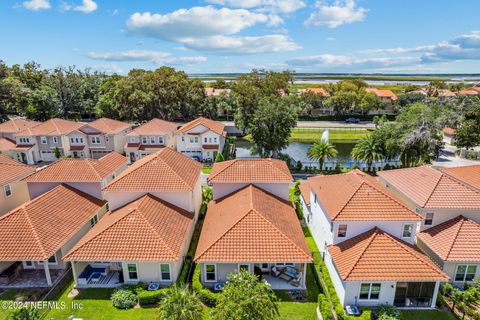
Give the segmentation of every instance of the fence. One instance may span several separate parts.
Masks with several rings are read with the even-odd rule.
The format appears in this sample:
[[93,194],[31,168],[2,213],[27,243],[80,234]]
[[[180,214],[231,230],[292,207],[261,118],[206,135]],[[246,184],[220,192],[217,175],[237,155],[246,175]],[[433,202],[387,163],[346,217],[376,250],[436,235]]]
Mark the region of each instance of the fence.
[[[57,299],[63,291],[70,283],[73,279],[73,274],[70,266],[64,270],[63,274],[58,278],[52,286],[50,290],[39,300],[41,301],[52,301]],[[45,308],[40,310],[40,319],[45,319],[47,315],[50,310],[49,308]]]
[[[348,161],[342,161],[332,160],[330,161],[325,161],[323,166],[323,170],[330,171],[338,169],[336,168],[345,169],[350,169],[354,167],[363,170],[367,170],[368,168],[367,164],[362,161],[356,161],[352,160]],[[373,162],[371,166],[371,170],[379,171],[384,169],[387,165],[391,167],[401,167],[401,160],[391,160],[389,161],[381,161]],[[305,168],[311,168],[320,169],[320,166],[318,162],[301,162],[304,170],[309,171]],[[293,166],[296,166],[297,162],[293,160],[292,163]]]

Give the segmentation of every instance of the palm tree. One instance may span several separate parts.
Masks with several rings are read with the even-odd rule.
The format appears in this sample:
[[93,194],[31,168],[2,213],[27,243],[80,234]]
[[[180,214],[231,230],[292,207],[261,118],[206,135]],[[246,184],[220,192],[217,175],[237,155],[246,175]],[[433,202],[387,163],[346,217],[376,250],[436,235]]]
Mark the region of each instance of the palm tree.
[[159,317],[162,320],[198,320],[202,319],[202,305],[199,298],[194,292],[190,290],[188,286],[183,285],[179,286],[175,285],[166,291],[164,299],[162,301]]
[[361,139],[355,146],[352,150],[351,154],[354,160],[360,161],[364,161],[367,163],[368,171],[370,171],[373,162],[383,160],[384,156],[377,142],[371,134]]
[[323,165],[325,161],[326,158],[331,158],[335,157],[338,153],[334,146],[327,141],[325,140],[321,140],[316,142],[308,149],[307,155],[311,160],[319,162],[320,170],[323,170]]

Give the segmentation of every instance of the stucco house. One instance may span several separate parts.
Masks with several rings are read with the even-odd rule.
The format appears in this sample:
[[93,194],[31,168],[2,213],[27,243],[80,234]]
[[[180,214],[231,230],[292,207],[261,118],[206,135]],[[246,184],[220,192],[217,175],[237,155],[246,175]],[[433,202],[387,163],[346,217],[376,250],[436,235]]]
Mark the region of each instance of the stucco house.
[[176,140],[176,145],[177,151],[199,161],[208,161],[213,162],[215,159],[218,152],[223,152],[223,149],[226,135],[225,126],[220,122],[205,118],[200,117],[183,125],[175,132]]
[[15,138],[15,134],[25,129],[30,128],[37,126],[40,122],[35,121],[17,117],[16,118],[12,118],[2,123],[0,123],[0,138],[6,138],[12,140],[16,139]]
[[244,159],[237,159],[215,163],[209,176],[206,181],[213,187],[213,199],[216,200],[225,196],[250,184],[252,184],[268,192],[285,200],[289,200],[289,189],[293,181],[293,178],[285,162],[281,160],[273,159],[260,159],[246,158]]
[[213,288],[218,284],[225,283],[229,274],[243,269],[256,274],[267,281],[274,289],[306,289],[306,272],[307,264],[312,262],[312,257],[307,245],[298,219],[291,203],[254,185],[250,184],[222,198],[210,201],[194,259],[201,267],[201,281],[204,286]]
[[459,216],[452,219],[425,230],[417,234],[417,244],[432,260],[436,262],[449,277],[451,282],[456,286],[461,286],[467,283],[472,283],[480,280],[480,224],[463,216]]
[[127,158],[115,152],[111,152],[98,159],[60,159],[28,176],[23,180],[27,183],[29,196],[32,199],[52,189],[60,184],[66,184],[99,199],[103,199],[102,187],[104,187],[127,168]]
[[393,105],[398,98],[396,94],[392,91],[389,89],[380,89],[372,87],[365,88],[366,93],[372,93],[385,102],[388,111],[389,110],[393,110]]
[[35,171],[35,168],[20,163],[6,156],[0,155],[0,216],[27,201],[30,200],[26,182],[21,180]]
[[80,130],[88,135],[88,145],[90,157],[94,159],[97,159],[113,151],[121,154],[123,153],[127,134],[133,129],[131,124],[107,118],[99,118],[89,123]]
[[470,186],[475,188],[480,189],[480,165],[469,165],[471,166],[453,167],[439,168],[438,170],[457,179]]
[[397,194],[410,208],[418,213],[423,217],[423,221],[420,227],[420,231],[433,227],[439,224],[455,218],[460,215],[480,223],[480,189],[474,187],[470,184],[463,181],[446,171],[441,171],[428,166],[399,169],[378,172],[379,180],[382,184]]
[[114,287],[124,283],[151,282],[156,282],[163,286],[174,284],[181,271],[184,257],[187,253],[190,241],[194,228],[194,214],[153,196],[147,194],[106,214],[95,227],[91,229],[65,257],[65,261],[71,261],[74,279],[77,288],[86,287]]
[[78,241],[102,216],[106,211],[106,202],[93,197],[67,185],[60,185],[55,188],[7,213],[0,218],[0,278],[0,288],[51,287],[64,271],[68,264],[61,259]]

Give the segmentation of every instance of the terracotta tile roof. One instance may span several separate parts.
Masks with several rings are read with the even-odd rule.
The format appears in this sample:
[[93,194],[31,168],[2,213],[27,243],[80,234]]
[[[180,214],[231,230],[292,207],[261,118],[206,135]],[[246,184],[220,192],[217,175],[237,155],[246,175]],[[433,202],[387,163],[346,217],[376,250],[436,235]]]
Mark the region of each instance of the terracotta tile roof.
[[12,118],[5,122],[1,123],[0,124],[0,133],[16,133],[21,131],[27,128],[31,128],[41,123],[39,122],[21,118]]
[[98,160],[92,159],[75,159],[71,158],[61,159],[30,175],[26,178],[24,180],[28,182],[101,182],[103,179],[117,171],[121,166],[126,165],[128,159],[125,157],[115,152],[110,152]]
[[413,246],[377,228],[375,228],[336,245],[327,246],[330,253],[341,278],[345,281],[445,281],[449,279],[434,263],[415,246]]
[[53,189],[13,210],[0,218],[0,261],[33,260],[45,260],[50,257],[78,232],[80,228],[96,214],[106,202],[95,198],[66,185],[59,185]]
[[24,164],[10,158],[4,155],[0,155],[0,185],[4,185],[13,181],[19,180],[23,178],[29,174],[35,171],[35,168]]
[[472,166],[455,167],[445,168],[439,169],[440,171],[461,181],[475,188],[480,189],[480,165],[470,165]]
[[421,207],[428,208],[463,208],[467,209],[480,208],[480,190],[472,187],[460,181],[429,166],[422,166],[422,167],[398,169],[378,172],[377,174],[389,184],[393,186]]
[[323,177],[323,175],[317,175],[319,176],[309,177],[306,181],[302,181],[299,187],[301,194],[306,204],[308,205],[310,204],[310,200],[311,188],[313,187],[316,180]]
[[225,127],[223,123],[209,119],[201,117],[198,118],[187,123],[183,125],[178,129],[176,133],[185,133],[194,128],[200,125],[201,125],[214,132],[220,135],[226,135],[226,131],[225,133],[224,128]]
[[193,222],[193,214],[151,195],[147,194],[112,212],[107,213],[79,242],[65,257],[65,260],[98,261],[110,260],[117,261],[179,261],[185,242]]
[[248,185],[226,197],[209,203],[208,209],[195,255],[195,261],[202,262],[312,262],[311,254],[306,244],[302,230],[294,209],[290,203],[252,185]]
[[208,178],[208,182],[221,183],[229,182],[240,183],[271,182],[292,182],[293,178],[285,162],[277,159],[264,159],[247,158],[243,159],[237,159],[215,163]]
[[132,130],[127,136],[133,136],[154,135],[164,135],[172,133],[177,129],[177,124],[156,118],[155,118],[147,122]]
[[354,170],[349,173],[325,176],[321,176],[312,181],[312,188],[328,214],[333,221],[420,221],[421,217],[406,206],[399,200],[388,190],[372,177],[359,170]]
[[453,136],[455,134],[456,130],[452,128],[446,127],[442,129],[442,132],[447,135]]
[[144,157],[137,161],[104,188],[107,191],[156,191],[167,190],[172,191],[179,190],[192,191],[200,176],[202,168],[202,164],[167,147],[155,153]]
[[79,129],[85,125],[84,123],[66,120],[57,118],[53,118],[31,128],[28,128],[17,133],[18,136],[39,136],[43,135],[48,136],[56,136],[65,135],[70,133]]
[[100,118],[87,124],[105,134],[116,134],[120,132],[128,129],[132,127],[132,125],[131,124],[107,118]]
[[472,89],[477,91],[480,92],[480,85],[475,85],[477,86],[472,87]]
[[417,237],[424,243],[441,259],[445,261],[458,261],[471,262],[475,261],[480,262],[480,225],[474,221],[461,216],[455,218],[418,233]]
[[475,91],[472,87],[472,89],[467,89],[461,90],[457,93],[459,94],[462,95],[478,95],[479,93],[476,89]]
[[15,147],[16,145],[15,141],[12,140],[7,138],[0,138],[0,152],[7,152]]
[[455,93],[447,89],[439,89],[438,92],[438,96],[441,97],[455,97],[456,95]]
[[394,101],[398,99],[397,98],[396,94],[391,91],[392,90],[386,89],[369,88],[365,88],[365,91],[371,93],[373,93],[379,97],[386,97],[390,98]]
[[310,87],[312,88],[307,88],[306,91],[318,94],[325,97],[329,97],[330,95],[330,94],[325,88],[319,87]]
[[206,96],[219,96],[223,94],[227,95],[230,94],[231,90],[232,89],[221,89],[217,88],[207,87],[206,89],[205,87],[205,92]]

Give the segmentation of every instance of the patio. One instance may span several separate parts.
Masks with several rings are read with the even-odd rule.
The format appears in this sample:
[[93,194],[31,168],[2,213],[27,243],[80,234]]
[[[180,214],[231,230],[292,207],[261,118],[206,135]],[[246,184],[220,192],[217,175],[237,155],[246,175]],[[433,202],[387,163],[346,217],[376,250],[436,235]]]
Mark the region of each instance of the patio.
[[270,275],[262,275],[262,279],[266,280],[274,290],[306,290],[306,286],[295,286],[288,282],[280,278],[276,278]]
[[98,278],[98,280],[94,280],[93,278],[90,278],[87,283],[88,284],[77,284],[76,288],[89,288],[93,287],[100,288],[113,288],[118,286],[122,284],[120,280],[120,275],[119,271],[110,271],[105,275],[103,275]]
[[[21,271],[20,275],[8,284],[1,284],[0,288],[4,289],[13,288],[39,288],[50,287],[47,282],[44,270],[25,270],[25,269]],[[50,274],[52,283],[53,283],[63,274],[64,270],[62,269],[50,270]]]

